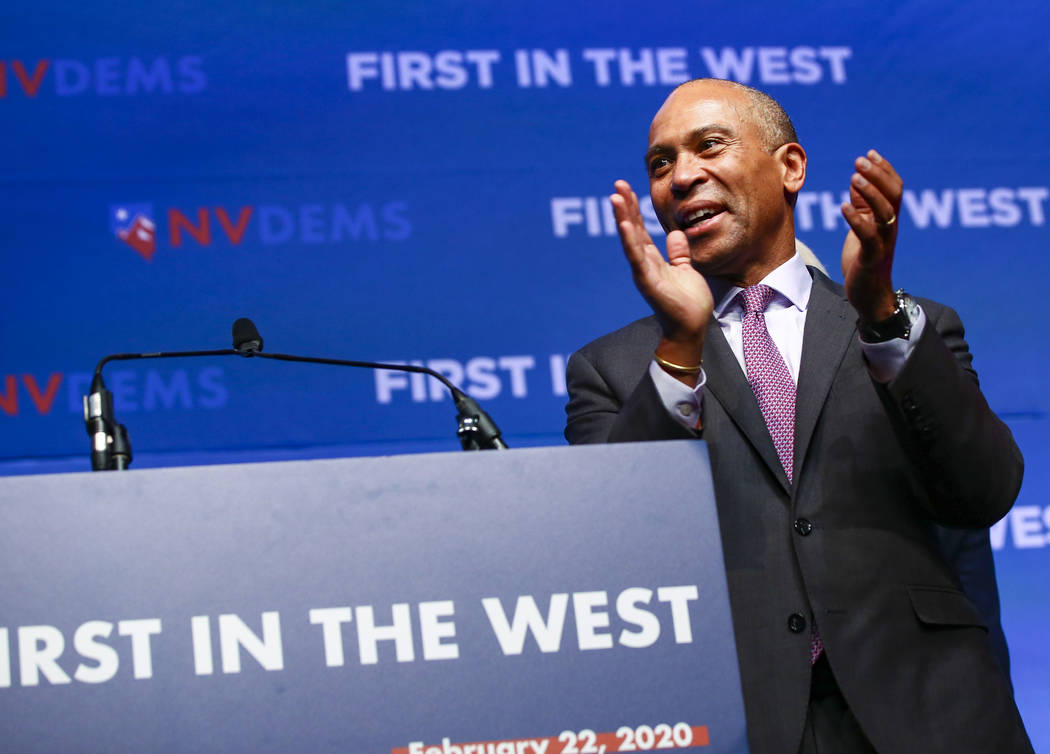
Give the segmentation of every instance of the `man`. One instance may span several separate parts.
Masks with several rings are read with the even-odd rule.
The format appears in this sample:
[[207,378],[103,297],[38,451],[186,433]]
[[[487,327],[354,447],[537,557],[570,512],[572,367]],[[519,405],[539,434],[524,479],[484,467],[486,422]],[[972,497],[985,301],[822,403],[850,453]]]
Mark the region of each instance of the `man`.
[[645,230],[636,195],[620,180],[611,199],[635,284],[655,314],[581,348],[569,361],[566,437],[573,443],[703,437],[709,445],[752,752],[1031,752],[1005,676],[990,652],[986,628],[939,551],[933,525],[981,529],[1005,515],[1019,490],[1023,463],[1008,429],[992,414],[979,390],[958,316],[948,308],[895,291],[891,276],[903,184],[891,164],[874,150],[857,159],[843,215],[851,228],[843,248],[844,288],[806,267],[795,253],[793,206],[806,174],[806,155],[780,105],[756,90],[729,82],[697,79],[674,90],[653,119],[646,158],[652,203],[668,235],[666,261]]

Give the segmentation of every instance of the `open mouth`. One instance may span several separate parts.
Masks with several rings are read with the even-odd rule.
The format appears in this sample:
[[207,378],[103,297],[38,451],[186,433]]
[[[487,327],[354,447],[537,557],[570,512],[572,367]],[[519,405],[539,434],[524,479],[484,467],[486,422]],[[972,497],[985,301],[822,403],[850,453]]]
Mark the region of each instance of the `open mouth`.
[[679,215],[678,220],[678,225],[684,232],[693,229],[699,229],[705,226],[725,211],[723,207],[711,205],[693,209]]

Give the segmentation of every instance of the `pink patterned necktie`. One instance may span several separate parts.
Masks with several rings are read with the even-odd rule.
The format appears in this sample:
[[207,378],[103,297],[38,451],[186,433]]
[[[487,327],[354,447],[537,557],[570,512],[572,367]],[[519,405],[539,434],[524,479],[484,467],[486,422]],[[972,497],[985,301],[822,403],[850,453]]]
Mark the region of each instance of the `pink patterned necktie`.
[[[743,289],[739,295],[742,300],[745,312],[742,327],[744,357],[747,379],[756,398],[779,459],[789,481],[793,479],[794,441],[796,387],[784,359],[769,333],[764,318],[764,312],[777,293],[769,286],[760,284]],[[811,664],[816,663],[824,649],[815,622],[811,627]]]
[[761,284],[744,289],[739,295],[742,299],[745,311],[742,327],[744,358],[748,381],[755,396],[781,463],[790,482],[793,476],[793,451],[796,387],[781,353],[772,339],[765,324],[764,312],[777,293],[769,286]]

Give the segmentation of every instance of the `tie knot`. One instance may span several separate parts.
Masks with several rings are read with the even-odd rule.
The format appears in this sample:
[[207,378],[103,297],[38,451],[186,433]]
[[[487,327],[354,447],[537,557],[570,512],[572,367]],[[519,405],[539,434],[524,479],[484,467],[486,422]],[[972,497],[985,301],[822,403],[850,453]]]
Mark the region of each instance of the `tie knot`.
[[769,286],[760,284],[743,289],[740,294],[743,302],[744,309],[746,314],[759,313],[763,313],[776,294],[775,290]]

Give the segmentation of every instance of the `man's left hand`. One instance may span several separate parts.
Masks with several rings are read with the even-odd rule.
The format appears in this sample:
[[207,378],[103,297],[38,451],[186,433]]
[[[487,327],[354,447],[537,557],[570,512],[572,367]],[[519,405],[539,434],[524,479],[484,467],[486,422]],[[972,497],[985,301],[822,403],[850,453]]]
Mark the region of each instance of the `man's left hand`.
[[841,210],[851,229],[843,245],[842,266],[847,297],[864,322],[872,323],[887,319],[895,312],[896,304],[892,279],[892,267],[902,193],[902,181],[890,163],[874,150],[869,150],[866,156],[857,158],[850,182],[850,202],[843,204]]

